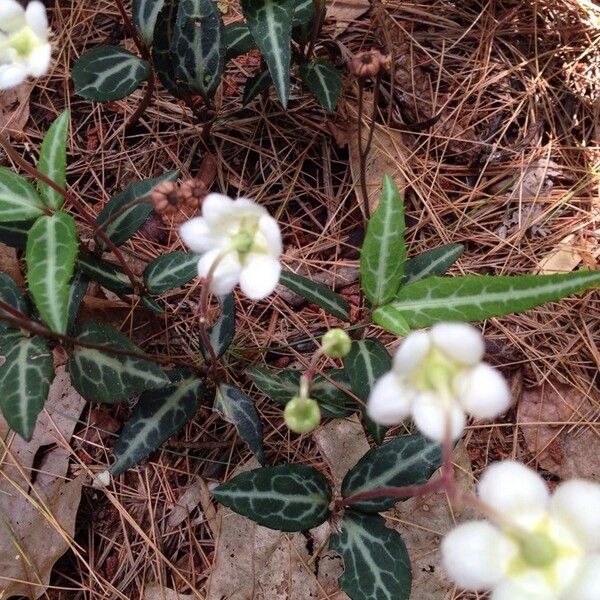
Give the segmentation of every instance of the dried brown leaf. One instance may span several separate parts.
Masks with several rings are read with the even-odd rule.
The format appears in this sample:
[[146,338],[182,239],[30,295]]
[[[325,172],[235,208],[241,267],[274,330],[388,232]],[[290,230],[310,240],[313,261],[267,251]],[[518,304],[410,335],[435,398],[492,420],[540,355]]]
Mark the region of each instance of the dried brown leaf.
[[0,91],[0,131],[5,131],[12,137],[18,138],[22,137],[23,130],[30,116],[29,103],[29,98],[34,85],[30,82],[26,82],[14,88]]
[[334,35],[336,37],[346,30],[349,25],[369,10],[370,6],[369,0],[331,0],[327,5],[327,18],[335,19],[336,25]]
[[197,598],[195,595],[181,594],[169,588],[166,588],[158,584],[152,584],[144,589],[143,600],[193,600]]

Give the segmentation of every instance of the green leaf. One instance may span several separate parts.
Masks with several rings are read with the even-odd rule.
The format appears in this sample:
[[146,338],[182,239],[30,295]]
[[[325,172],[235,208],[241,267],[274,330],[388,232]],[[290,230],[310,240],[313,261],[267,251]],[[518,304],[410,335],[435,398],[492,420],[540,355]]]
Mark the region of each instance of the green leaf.
[[[324,417],[345,417],[356,411],[356,404],[353,398],[329,380],[349,389],[350,385],[347,375],[343,369],[331,369],[325,371],[323,375],[317,374],[313,380],[311,395],[319,404]],[[254,384],[268,397],[283,408],[294,396],[298,396],[301,371],[296,369],[285,369],[277,371],[264,367],[252,367],[246,370]]]
[[328,112],[333,112],[337,105],[341,94],[342,86],[342,73],[327,61],[321,59],[317,59],[307,63],[303,63],[300,67],[300,74],[303,81],[308,89]]
[[78,265],[82,272],[86,274],[91,279],[106,288],[118,294],[132,294],[134,290],[127,274],[114,264],[99,258],[86,252],[80,255],[78,261]]
[[238,388],[226,384],[220,384],[217,389],[214,404],[214,408],[224,420],[234,425],[240,437],[248,446],[259,462],[264,465],[266,461],[262,444],[263,434],[261,421],[253,401]]
[[54,373],[52,352],[48,347],[46,340],[40,336],[26,337],[19,332],[4,332],[0,338],[0,355],[5,359],[0,368],[0,408],[9,426],[26,440],[31,440],[37,417],[48,396],[51,380]]
[[158,14],[163,6],[165,0],[133,0],[132,5],[132,14],[135,25],[140,35],[146,46],[151,47],[153,40],[155,26]]
[[281,272],[280,283],[309,302],[316,304],[335,316],[343,320],[349,321],[349,306],[346,300],[339,296],[326,286],[312,281],[309,279],[285,270]]
[[155,299],[149,296],[142,296],[141,300],[144,306],[156,314],[160,315],[164,315],[165,313],[164,309],[161,306]]
[[579,271],[575,273],[551,275],[524,275],[514,276],[468,275],[460,277],[431,277],[407,285],[401,288],[391,306],[401,314],[414,329],[428,327],[440,321],[478,321],[493,317],[522,312],[545,303],[559,300],[567,296],[600,287],[600,271]]
[[399,336],[405,337],[410,332],[410,328],[404,316],[388,304],[377,308],[375,310],[372,314],[372,321],[387,331]]
[[160,389],[143,392],[131,416],[125,424],[114,449],[115,460],[109,470],[112,475],[116,476],[147,457],[170,437],[179,431],[195,414],[205,391],[203,380],[190,376],[177,383],[172,383]]
[[377,380],[391,369],[392,360],[384,345],[376,339],[366,339],[352,342],[350,353],[344,358],[344,368],[350,380],[352,390],[363,402],[361,408],[368,429],[378,444],[382,442],[387,428],[377,425],[366,416],[366,403],[370,393]]
[[35,218],[45,214],[46,207],[40,198],[32,184],[26,179],[4,167],[0,167],[0,222],[5,223],[10,223],[14,221],[23,221]]
[[226,51],[226,59],[230,59],[250,51],[256,47],[256,44],[246,23],[240,22],[226,25],[224,29],[224,40]]
[[325,477],[313,468],[305,465],[285,464],[273,467],[264,467],[239,474],[230,481],[216,488],[213,492],[214,497],[222,504],[264,526],[281,531],[304,531],[322,524],[329,516],[329,504],[331,500],[331,489]]
[[[313,25],[315,9],[314,0],[293,0],[294,6],[293,10],[292,31],[292,36],[294,40],[301,44],[308,44],[312,35]],[[322,25],[326,15],[326,8],[327,2],[323,1],[321,4],[320,26]]]
[[33,226],[28,235],[26,255],[28,287],[42,319],[52,330],[62,334],[66,333],[68,320],[69,283],[73,275],[78,250],[77,229],[73,217],[61,211],[51,216],[40,217]]
[[270,74],[268,70],[264,70],[251,77],[246,80],[243,93],[242,104],[245,106],[251,102],[257,95],[269,88],[273,82]]
[[25,249],[27,240],[28,233],[35,220],[30,220],[26,221],[21,221],[2,223],[0,221],[0,242],[17,249]]
[[78,316],[80,306],[89,285],[90,281],[86,275],[79,270],[78,269],[75,273],[69,286],[68,315],[68,319],[67,332],[70,332],[74,326]]
[[[17,284],[13,278],[6,273],[0,271],[0,300],[10,305],[25,315],[29,315],[29,307],[21,289]],[[4,313],[0,309],[0,319]]]
[[225,57],[223,24],[220,12],[213,0],[180,0],[176,20],[171,49],[176,58],[176,67],[175,74],[177,78],[182,80],[187,88],[199,94],[206,100],[210,100],[218,87],[224,68]]
[[367,298],[374,306],[386,304],[394,298],[404,275],[404,265],[406,257],[406,249],[404,241],[405,224],[403,203],[396,185],[390,176],[384,175],[382,189],[378,208],[369,220],[360,256],[360,271],[361,287]]
[[108,45],[97,47],[83,54],[75,63],[72,70],[72,76],[76,93],[89,100],[104,101],[118,100],[129,95],[138,88],[141,82],[149,78],[151,73],[151,68],[149,63],[121,47]]
[[187,283],[197,276],[198,255],[190,254],[178,251],[170,253],[161,255],[149,264],[147,266],[144,272],[144,282],[149,293],[156,294],[179,287]]
[[246,19],[248,27],[266,62],[279,97],[284,109],[288,104],[290,85],[291,44],[293,5],[292,0],[241,0],[242,10]]
[[408,260],[405,264],[405,270],[403,284],[411,283],[432,276],[439,276],[444,275],[447,271],[462,254],[465,247],[461,244],[448,244],[443,246],[424,252]]
[[[116,403],[131,397],[144,390],[162,388],[171,382],[159,367],[150,360],[82,346],[77,346],[68,363],[68,367],[73,385],[83,397],[97,402]],[[81,341],[106,346],[111,349],[119,349],[137,353],[142,353],[126,336],[110,326],[91,321],[79,325],[75,335]]]
[[[233,340],[235,333],[235,320],[236,316],[235,299],[232,293],[218,298],[221,309],[221,313],[215,324],[208,328],[207,332],[209,340],[214,351],[216,358],[220,358],[225,352]],[[202,342],[200,342],[200,349],[206,361],[210,359],[210,354],[207,349],[202,346]]]
[[[429,440],[419,434],[399,436],[380,446],[369,450],[346,475],[342,484],[342,495],[346,498],[357,494],[384,487],[399,487],[422,484],[428,480],[431,476],[442,464],[442,452],[439,444]],[[389,509],[398,502],[399,498],[382,498],[373,500],[365,500],[352,505],[352,509],[369,512],[380,512]]]
[[412,581],[410,561],[406,547],[400,535],[395,531],[386,527],[384,519],[378,515],[361,513],[350,510],[345,513],[341,525],[341,532],[331,535],[330,548],[339,554],[344,562],[344,572],[339,578],[340,587],[353,600],[409,600]]
[[163,6],[158,14],[154,30],[154,37],[152,51],[153,63],[159,78],[164,87],[172,94],[178,98],[190,93],[181,82],[177,81],[176,73],[177,63],[177,56],[172,51],[172,47],[179,0],[164,0]]
[[[129,239],[144,223],[152,211],[153,206],[150,200],[149,196],[154,187],[162,181],[175,181],[179,175],[179,171],[172,171],[163,175],[131,184],[109,200],[97,217],[96,221],[97,227],[103,227],[106,234],[116,245],[120,245]],[[104,228],[104,223],[108,221],[112,214],[123,210],[124,206],[147,196],[147,201],[133,205],[111,221]]]
[[[37,167],[39,171],[59,186],[64,189],[66,185],[66,148],[70,119],[70,112],[66,109],[52,124],[46,134],[42,143]],[[49,207],[58,211],[64,203],[64,196],[42,181],[38,181],[38,189],[42,198]]]

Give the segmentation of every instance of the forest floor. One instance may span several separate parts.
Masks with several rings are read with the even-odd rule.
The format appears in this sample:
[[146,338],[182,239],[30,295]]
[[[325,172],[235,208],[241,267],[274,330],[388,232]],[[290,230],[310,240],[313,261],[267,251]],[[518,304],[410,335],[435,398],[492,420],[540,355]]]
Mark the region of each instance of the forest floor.
[[[448,243],[462,243],[466,250],[450,273],[505,274],[568,272],[582,267],[597,268],[600,254],[600,6],[588,0],[382,1],[371,8],[367,0],[332,1],[319,48],[337,47],[351,53],[376,47],[394,54],[375,113],[375,134],[367,171],[368,190],[376,190],[386,172],[394,177],[405,198],[409,256]],[[357,174],[357,84],[346,74],[340,107],[331,117],[293,79],[290,106],[284,112],[272,94],[261,96],[243,108],[240,102],[245,79],[257,71],[261,59],[254,52],[231,61],[216,100],[218,114],[210,153],[201,142],[202,128],[188,107],[161,90],[133,130],[124,129],[144,89],[121,101],[94,104],[75,95],[69,73],[74,61],[84,50],[109,42],[133,48],[113,0],[47,0],[54,38],[55,63],[49,76],[9,97],[0,95],[0,127],[11,114],[14,144],[32,163],[47,126],[65,107],[72,111],[72,130],[68,148],[68,187],[79,203],[71,208],[84,232],[83,210],[95,217],[109,197],[133,181],[178,169],[185,178],[212,169],[212,189],[234,196],[247,196],[264,204],[283,226],[285,266],[332,286],[352,304],[353,323],[359,323],[357,252],[363,233]],[[41,597],[56,599],[266,599],[345,598],[315,553],[320,545],[299,536],[268,533],[215,513],[206,485],[223,480],[252,457],[233,429],[204,407],[186,427],[146,461],[117,478],[106,492],[95,490],[85,481],[69,551],[52,568],[51,585]],[[484,322],[489,358],[510,380],[515,405],[498,423],[471,425],[455,456],[467,487],[489,462],[513,456],[538,469],[550,483],[578,475],[600,478],[598,369],[600,365],[600,297],[590,292],[519,315]],[[314,305],[296,304],[277,292],[261,303],[237,299],[237,334],[226,360],[235,381],[256,403],[263,422],[267,459],[310,463],[336,476],[368,447],[368,439],[354,419],[327,423],[316,435],[291,436],[279,409],[258,391],[243,373],[245,365],[306,366],[323,327],[338,324]],[[127,331],[144,350],[193,361],[194,318],[187,301],[199,290],[192,284],[163,298],[171,309],[163,319],[92,286],[84,300],[85,312]],[[476,598],[454,589],[440,570],[435,543],[460,515],[451,511],[443,494],[426,501],[411,501],[388,515],[390,524],[404,532],[414,565],[413,599]],[[86,406],[75,422],[68,448],[71,464],[67,479],[107,468],[116,436],[132,405]],[[140,233],[122,247],[132,269],[162,253],[182,248],[175,223],[151,217]],[[22,274],[20,256],[3,248],[2,269]],[[399,340],[373,326],[369,331],[393,350]],[[239,8],[222,0],[225,23],[239,19]],[[366,88],[365,106],[373,106],[373,90]],[[11,165],[2,153],[0,164]]]

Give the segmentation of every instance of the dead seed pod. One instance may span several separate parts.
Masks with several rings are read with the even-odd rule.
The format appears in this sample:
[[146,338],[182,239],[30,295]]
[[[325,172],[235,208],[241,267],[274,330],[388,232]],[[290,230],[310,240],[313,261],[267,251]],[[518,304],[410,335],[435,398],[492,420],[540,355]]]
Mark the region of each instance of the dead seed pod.
[[374,77],[382,70],[389,70],[391,63],[391,59],[389,55],[382,54],[379,50],[371,49],[372,50],[356,53],[348,62],[348,68],[351,74],[358,78],[370,78]]

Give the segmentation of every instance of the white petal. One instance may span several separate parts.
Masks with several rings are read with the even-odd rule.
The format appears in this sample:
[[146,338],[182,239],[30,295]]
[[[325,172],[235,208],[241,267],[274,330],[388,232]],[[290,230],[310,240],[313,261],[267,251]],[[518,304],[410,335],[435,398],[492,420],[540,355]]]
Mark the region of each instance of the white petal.
[[473,366],[482,360],[485,349],[484,342],[481,333],[473,327],[464,323],[457,323],[449,322],[447,323],[439,323],[432,328],[430,333],[433,344],[449,359],[464,365]]
[[39,77],[47,73],[50,67],[51,55],[51,48],[50,44],[43,44],[32,51],[27,60],[29,72],[30,75],[34,77]]
[[559,600],[559,597],[555,594],[543,589],[536,592],[524,589],[513,582],[509,581],[505,581],[498,586],[494,588],[493,592],[491,596],[491,600]]
[[518,550],[515,544],[495,527],[486,521],[472,521],[460,525],[452,530],[442,541],[441,549],[444,568],[459,587],[475,591],[481,591],[493,588],[502,580],[505,568],[511,557],[515,555]]
[[43,40],[47,40],[48,32],[48,21],[45,6],[37,0],[31,0],[27,6],[25,12],[25,18],[28,26],[33,30],[35,34]]
[[281,231],[279,225],[276,220],[269,215],[261,215],[259,222],[259,230],[264,237],[269,251],[273,256],[278,257],[280,256],[283,250],[282,245]]
[[576,574],[574,582],[562,593],[561,600],[598,600],[600,597],[600,554],[594,554],[585,557],[580,568]]
[[456,378],[455,391],[460,402],[467,414],[479,419],[491,419],[505,412],[510,406],[510,391],[506,381],[500,372],[486,363],[481,363],[463,372]]
[[591,481],[579,480],[570,480],[559,485],[550,500],[549,509],[552,517],[559,519],[575,535],[588,551],[595,551],[600,549],[600,484]]
[[549,497],[547,486],[541,477],[533,470],[520,463],[509,460],[494,463],[485,470],[478,485],[478,494],[482,500],[508,518],[515,518],[540,513],[546,510]]
[[268,211],[262,206],[251,200],[247,198],[239,198],[234,201],[235,212],[245,217],[249,217],[257,219],[257,220],[266,215],[268,215]]
[[203,217],[196,217],[182,224],[179,231],[181,237],[184,243],[193,251],[199,253],[204,253],[215,248],[223,247],[226,243],[227,239],[222,237],[220,238],[213,235],[209,226]]
[[410,374],[418,367],[424,359],[430,348],[430,337],[428,333],[424,331],[417,331],[408,335],[399,347],[393,359],[393,367],[395,371],[401,374]]
[[401,384],[396,374],[392,371],[387,373],[378,379],[371,391],[367,404],[367,414],[374,422],[380,425],[389,426],[398,424],[409,415],[411,398],[408,392]]
[[233,214],[233,200],[227,196],[215,193],[211,193],[205,197],[202,203],[202,215],[210,226],[220,224],[221,220],[228,215],[234,218]]
[[0,0],[0,30],[7,32],[12,32],[21,28],[26,25],[25,16],[25,12],[22,6],[15,0]]
[[446,422],[450,418],[450,433],[453,440],[459,439],[464,429],[466,419],[462,408],[456,404],[449,406],[445,406],[435,395],[424,393],[414,400],[411,411],[413,420],[418,430],[428,438],[439,442],[443,442],[446,434]]
[[27,75],[25,67],[21,64],[0,64],[0,90],[4,90],[12,88],[22,83],[26,79]]
[[247,263],[241,271],[240,280],[240,287],[242,291],[249,299],[258,300],[265,298],[273,292],[278,284],[281,271],[281,266],[278,260],[269,255],[250,255],[247,259]]
[[[230,252],[220,259],[214,273],[210,289],[217,295],[223,295],[231,292],[239,280],[241,270],[241,266],[236,252]],[[204,254],[200,259],[198,263],[198,275],[206,278],[214,262],[218,259],[221,252],[218,248]]]

